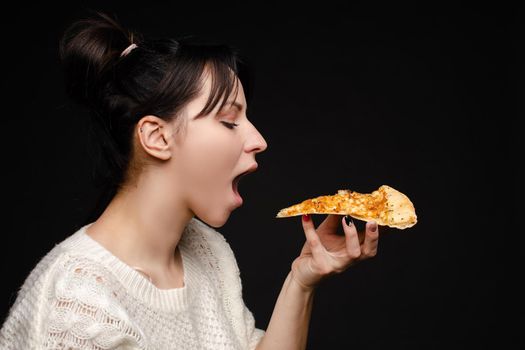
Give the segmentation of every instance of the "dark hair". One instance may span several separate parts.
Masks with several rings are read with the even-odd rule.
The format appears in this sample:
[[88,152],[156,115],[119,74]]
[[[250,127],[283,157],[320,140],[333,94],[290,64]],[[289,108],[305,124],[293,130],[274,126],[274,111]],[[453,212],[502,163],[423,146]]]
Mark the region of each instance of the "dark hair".
[[[93,118],[92,131],[94,170],[93,176],[96,184],[109,187],[113,196],[129,178],[131,169],[133,132],[137,123],[144,115],[151,114],[168,121],[178,117],[180,110],[200,92],[204,69],[208,67],[213,77],[210,96],[199,116],[207,115],[220,103],[221,109],[232,92],[237,93],[236,77],[240,78],[239,73],[240,58],[235,49],[225,45],[192,43],[189,39],[154,38],[146,39],[141,34],[123,28],[115,18],[104,13],[96,12],[91,17],[74,22],[66,29],[59,46],[60,57],[64,67],[65,81],[68,94],[73,101],[87,108]],[[138,45],[125,56],[120,54],[132,43]],[[177,125],[177,132],[184,131],[184,122]]]

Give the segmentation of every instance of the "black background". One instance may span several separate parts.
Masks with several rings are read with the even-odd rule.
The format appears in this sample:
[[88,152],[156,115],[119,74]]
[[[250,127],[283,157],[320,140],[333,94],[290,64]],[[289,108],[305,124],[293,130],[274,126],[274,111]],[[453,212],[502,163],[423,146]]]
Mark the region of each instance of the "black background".
[[[524,141],[522,67],[519,58],[521,12],[514,8],[461,4],[368,3],[359,5],[324,1],[309,5],[285,6],[281,3],[214,2],[190,4],[172,1],[166,3],[84,2],[55,5],[18,3],[2,14],[2,103],[3,181],[2,290],[0,313],[4,318],[25,278],[44,254],[84,223],[101,192],[91,184],[85,117],[66,103],[57,51],[58,39],[67,25],[93,8],[114,13],[125,26],[153,36],[194,36],[238,47],[251,65],[253,80],[248,116],[268,142],[268,149],[257,156],[259,170],[242,181],[240,188],[245,204],[232,213],[227,224],[218,229],[226,237],[236,255],[241,272],[244,300],[252,311],[258,328],[266,328],[285,276],[303,244],[304,236],[299,217],[275,219],[278,210],[310,197],[336,193],[339,188],[369,193],[385,183],[408,195],[415,205],[419,224],[407,230],[380,229],[379,255],[323,282],[316,293],[307,349],[364,349],[521,348],[525,319],[518,284],[524,273],[516,266],[521,259],[523,230],[516,213],[523,208],[523,183]],[[325,215],[312,217],[317,226]]]

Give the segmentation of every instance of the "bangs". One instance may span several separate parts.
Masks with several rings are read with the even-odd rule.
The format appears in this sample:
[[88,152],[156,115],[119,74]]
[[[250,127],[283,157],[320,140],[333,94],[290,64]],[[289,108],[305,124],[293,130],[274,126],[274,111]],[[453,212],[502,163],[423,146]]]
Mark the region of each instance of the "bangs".
[[226,61],[215,58],[208,60],[206,65],[208,69],[204,69],[202,81],[207,77],[206,74],[211,76],[211,87],[207,102],[201,111],[198,115],[199,117],[211,113],[219,104],[219,111],[226,105],[229,97],[233,95],[233,99],[235,100],[237,96],[239,88],[239,80],[237,76],[236,65],[233,63],[231,67]]

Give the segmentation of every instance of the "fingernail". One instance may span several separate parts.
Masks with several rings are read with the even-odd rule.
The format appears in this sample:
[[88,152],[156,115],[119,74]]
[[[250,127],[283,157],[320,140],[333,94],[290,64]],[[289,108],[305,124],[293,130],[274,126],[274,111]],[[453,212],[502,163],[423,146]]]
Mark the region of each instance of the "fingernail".
[[304,214],[303,217],[304,221],[309,221],[310,218],[309,217],[307,214]]
[[344,218],[347,225],[347,226],[351,226],[353,223],[353,222],[350,216],[346,215]]
[[377,230],[377,224],[374,222],[375,223],[371,224],[370,229],[373,233],[374,232]]

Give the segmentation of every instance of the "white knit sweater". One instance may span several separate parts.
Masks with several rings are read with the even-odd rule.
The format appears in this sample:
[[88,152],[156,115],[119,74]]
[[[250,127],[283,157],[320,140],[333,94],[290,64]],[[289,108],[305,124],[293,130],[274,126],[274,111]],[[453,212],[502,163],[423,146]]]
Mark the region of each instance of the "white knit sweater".
[[92,224],[83,226],[48,252],[31,272],[19,290],[17,297],[0,331],[0,349],[30,350],[35,349],[145,349],[152,350],[175,349],[254,349],[265,332],[255,327],[253,316],[243,301],[240,274],[234,254],[223,235],[194,217],[186,227],[179,244],[184,269],[184,287],[172,289],[159,289],[142,274],[126,264],[85,233],[85,229]]

